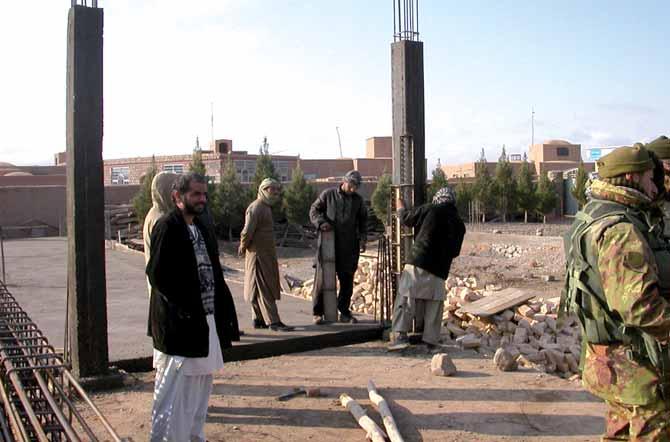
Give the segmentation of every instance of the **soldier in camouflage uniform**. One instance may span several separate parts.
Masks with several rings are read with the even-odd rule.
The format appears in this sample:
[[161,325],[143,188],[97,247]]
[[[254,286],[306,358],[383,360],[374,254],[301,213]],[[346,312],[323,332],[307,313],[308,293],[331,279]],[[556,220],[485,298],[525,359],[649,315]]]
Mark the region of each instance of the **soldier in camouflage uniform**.
[[664,171],[664,186],[666,191],[666,195],[659,203],[660,209],[662,210],[664,221],[664,235],[666,238],[670,238],[670,139],[665,136],[661,136],[644,146],[649,150],[655,153],[662,162]]
[[633,147],[620,147],[598,161],[599,178],[591,184],[591,198],[578,214],[570,230],[565,237],[566,267],[566,285],[561,301],[561,316],[571,313],[578,317],[583,330],[582,380],[586,389],[607,403],[605,440],[670,441],[670,389],[666,389],[669,368],[666,342],[670,333],[670,304],[664,297],[670,293],[670,253],[658,226],[652,225],[650,210],[658,191],[653,180],[654,161],[646,149],[640,144]]

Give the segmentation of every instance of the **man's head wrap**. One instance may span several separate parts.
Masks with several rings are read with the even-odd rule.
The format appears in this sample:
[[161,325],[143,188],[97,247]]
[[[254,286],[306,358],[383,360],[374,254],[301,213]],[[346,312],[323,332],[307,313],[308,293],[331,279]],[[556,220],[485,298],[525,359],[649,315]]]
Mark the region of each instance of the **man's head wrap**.
[[354,185],[357,187],[360,187],[362,181],[362,177],[360,173],[356,170],[351,170],[345,174],[343,181]]
[[448,187],[444,187],[439,189],[433,197],[432,204],[443,204],[448,203],[455,204],[456,200],[456,195],[452,188]]
[[260,183],[258,190],[258,198],[262,199],[265,203],[269,205],[273,205],[277,203],[280,197],[272,195],[268,192],[268,188],[274,186],[279,188],[281,187],[280,183],[276,180],[272,178],[266,178]]
[[662,160],[666,160],[670,159],[670,139],[665,136],[661,136],[647,144],[645,147],[649,150],[655,153]]

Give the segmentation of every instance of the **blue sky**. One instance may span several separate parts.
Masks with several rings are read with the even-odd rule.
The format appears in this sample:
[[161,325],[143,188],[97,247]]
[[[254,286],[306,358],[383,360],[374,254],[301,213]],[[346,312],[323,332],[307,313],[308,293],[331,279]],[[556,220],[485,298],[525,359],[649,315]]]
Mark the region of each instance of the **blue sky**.
[[[254,151],[267,135],[272,151],[310,158],[338,156],[336,125],[340,127],[344,156],[363,156],[366,137],[391,134],[390,43],[393,35],[391,0],[350,1],[202,0],[98,0],[105,9],[105,158],[189,152],[197,135],[205,146],[211,138],[210,107],[213,101],[216,138],[233,138],[234,148]],[[667,35],[670,1],[437,1],[421,0],[419,28],[424,46],[426,109],[426,148],[429,165],[470,161],[484,148],[489,159],[497,158],[504,143],[509,152],[524,152],[531,140],[531,107],[536,110],[535,141],[560,137],[587,147],[623,145],[670,133]],[[0,73],[1,119],[0,160],[21,164],[48,164],[65,143],[65,43],[68,0],[36,0],[3,5],[0,33],[6,63]]]

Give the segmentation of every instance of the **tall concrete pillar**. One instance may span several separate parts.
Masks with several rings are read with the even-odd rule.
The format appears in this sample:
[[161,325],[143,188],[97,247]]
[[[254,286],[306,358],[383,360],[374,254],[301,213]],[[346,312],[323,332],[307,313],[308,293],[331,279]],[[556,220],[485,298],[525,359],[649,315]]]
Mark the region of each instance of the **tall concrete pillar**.
[[[423,56],[423,43],[419,41],[401,40],[391,44],[392,66],[392,103],[393,125],[393,184],[412,184],[413,196],[410,202],[412,206],[423,204],[425,200],[426,166],[425,151],[424,85]],[[403,176],[411,178],[411,183],[403,182]],[[405,144],[409,145],[403,150]]]
[[103,125],[103,10],[96,7],[89,7],[73,4],[69,11],[68,20],[66,125],[67,141],[67,217],[68,239],[68,339],[73,372],[79,378],[93,377],[106,374],[108,369],[108,350],[104,235],[104,195],[102,149]]

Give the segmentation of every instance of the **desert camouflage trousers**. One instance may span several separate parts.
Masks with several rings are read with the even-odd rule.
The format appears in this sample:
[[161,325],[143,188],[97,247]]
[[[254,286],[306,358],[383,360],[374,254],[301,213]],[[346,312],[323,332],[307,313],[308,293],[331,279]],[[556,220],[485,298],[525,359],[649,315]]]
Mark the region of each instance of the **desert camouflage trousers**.
[[649,441],[660,442],[670,442],[670,409],[663,400],[646,405],[632,406],[606,401],[607,407],[605,432],[601,441],[633,441],[645,442]]

